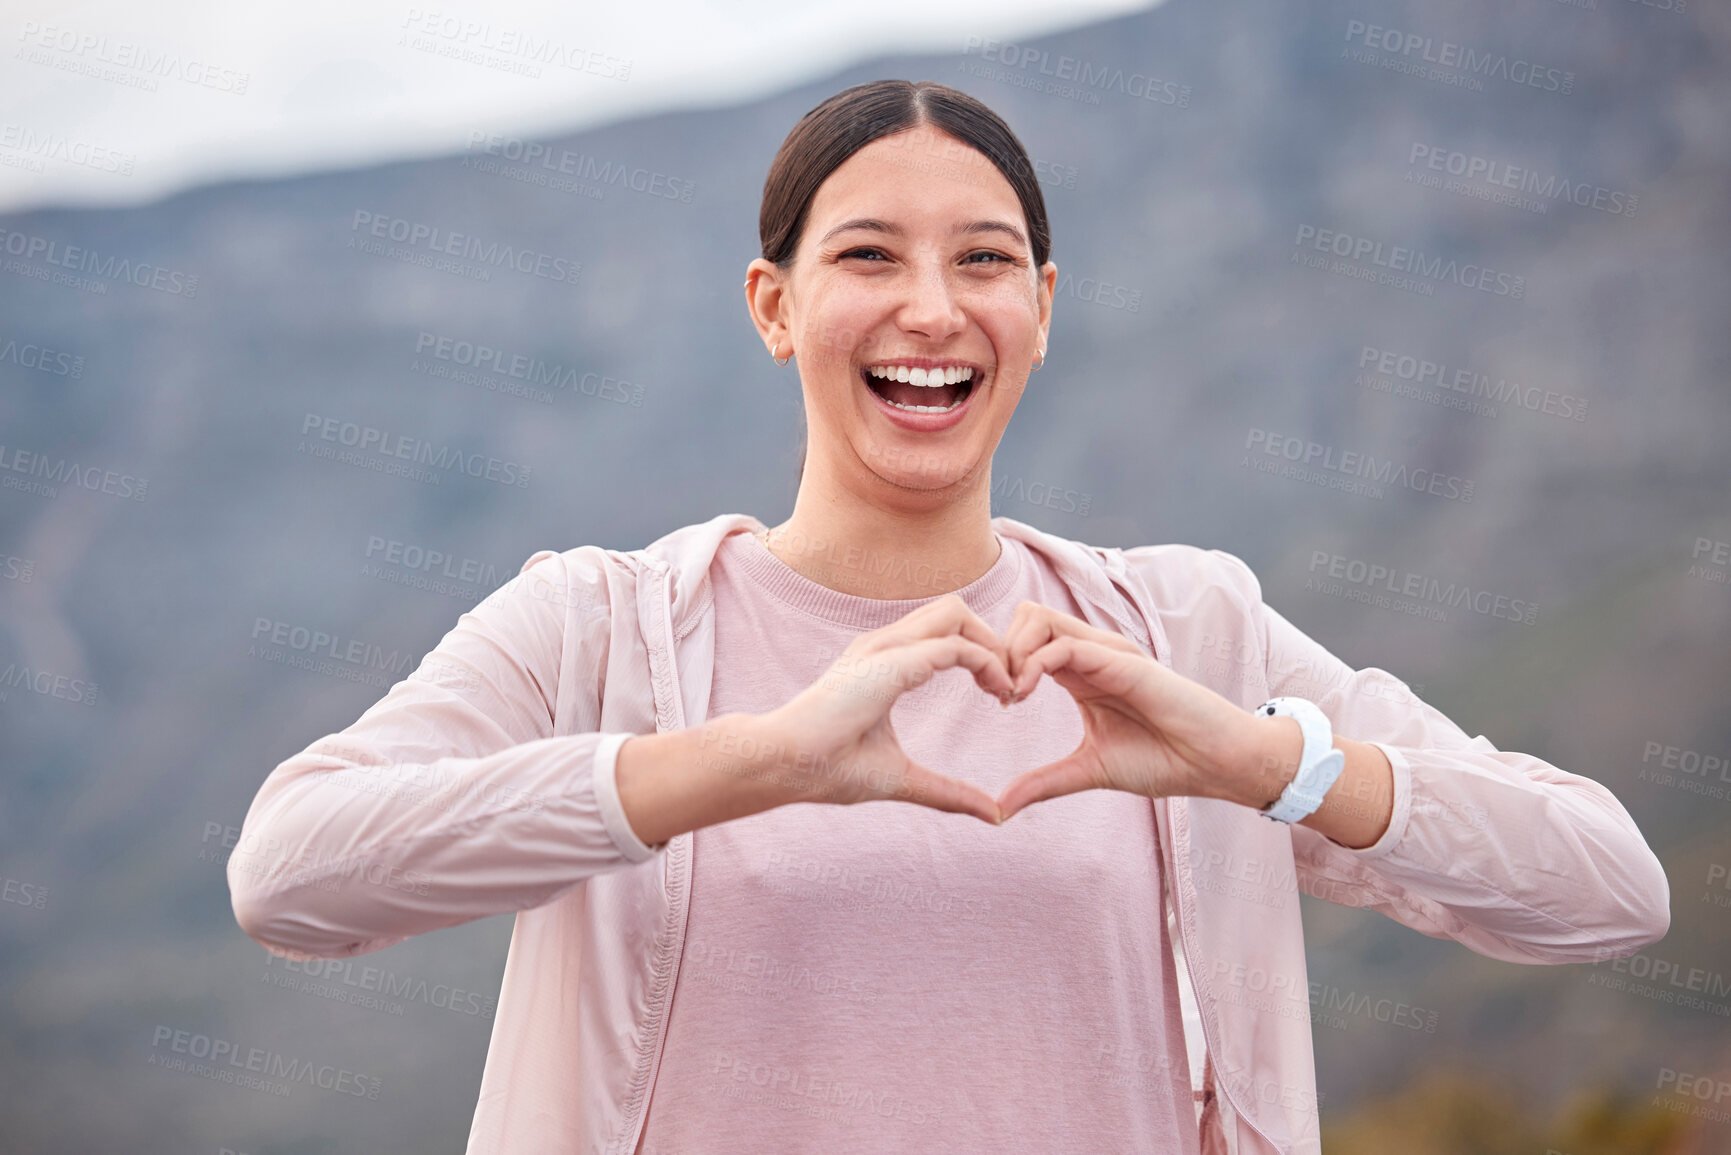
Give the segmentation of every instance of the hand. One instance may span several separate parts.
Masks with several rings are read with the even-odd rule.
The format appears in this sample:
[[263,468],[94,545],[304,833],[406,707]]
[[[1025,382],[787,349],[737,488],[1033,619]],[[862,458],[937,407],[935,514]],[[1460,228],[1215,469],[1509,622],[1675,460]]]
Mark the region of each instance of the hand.
[[1084,736],[1072,754],[1021,774],[1007,785],[997,801],[1003,820],[1034,802],[1092,788],[1118,789],[1154,797],[1185,795],[1223,798],[1260,808],[1276,799],[1286,783],[1279,770],[1285,759],[1268,759],[1266,752],[1291,738],[1263,727],[1269,722],[1292,724],[1290,719],[1260,719],[1211,690],[1163,666],[1124,636],[1091,626],[1047,606],[1025,601],[1019,605],[1005,638],[1008,669],[1014,679],[1015,701],[1028,695],[1042,676],[1050,676],[1074,697],[1083,720]]
[[[766,714],[727,714],[686,730],[629,737],[618,750],[614,777],[621,805],[636,836],[653,847],[681,833],[800,801],[843,803],[895,798],[998,823],[1036,801],[1090,788],[1121,789],[1154,797],[1183,794],[1222,798],[1261,808],[1277,797],[1297,766],[1300,735],[1290,718],[1259,718],[1159,664],[1126,639],[1035,603],[1019,605],[1007,635],[1001,639],[954,594],[926,604],[886,627],[858,636],[819,679],[783,706]],[[979,787],[916,764],[901,748],[888,716],[896,699],[937,672],[958,666],[970,669],[978,686],[1007,704],[1026,695],[1048,673],[1076,699],[1084,724],[1084,739],[1068,757],[1019,775],[995,801]],[[1380,763],[1385,795],[1392,796],[1386,759],[1365,746]]]
[[764,730],[784,749],[792,748],[797,757],[779,759],[777,768],[788,794],[784,802],[811,801],[847,804],[884,798],[909,801],[940,810],[970,814],[995,824],[1001,821],[997,802],[980,787],[936,772],[913,761],[901,748],[888,715],[898,697],[940,671],[959,666],[970,670],[981,689],[1005,702],[1013,688],[1001,641],[958,595],[951,594],[920,607],[892,624],[856,637],[822,677],[783,706],[761,718]]

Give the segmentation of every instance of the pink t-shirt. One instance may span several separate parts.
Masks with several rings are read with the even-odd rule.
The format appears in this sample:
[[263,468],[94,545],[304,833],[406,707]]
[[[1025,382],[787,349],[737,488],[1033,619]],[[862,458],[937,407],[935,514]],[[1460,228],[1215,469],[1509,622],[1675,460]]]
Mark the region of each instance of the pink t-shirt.
[[[1162,896],[1162,878],[1151,803],[1127,792],[1092,790],[1034,805],[1000,828],[904,802],[791,805],[696,831],[687,940],[641,1144],[640,1155],[692,1155],[697,1152],[1130,1151],[1196,1155],[1198,1138]],[[711,714],[771,711],[814,682],[855,636],[898,620],[923,600],[884,601],[838,593],[797,574],[748,533],[725,541],[712,568],[716,634]],[[898,698],[891,723],[913,759],[997,794],[1017,773],[1071,752],[1082,735],[1074,700],[1051,679],[1007,712],[957,668]],[[989,572],[958,592],[1000,634],[1023,599],[1075,614],[1079,609],[1037,553],[1000,535],[1001,555]]]

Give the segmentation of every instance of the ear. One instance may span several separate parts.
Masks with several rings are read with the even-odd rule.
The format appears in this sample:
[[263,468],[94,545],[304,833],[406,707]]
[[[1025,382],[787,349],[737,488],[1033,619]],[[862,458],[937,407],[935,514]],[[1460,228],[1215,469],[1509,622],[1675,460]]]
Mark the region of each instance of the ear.
[[1039,269],[1038,302],[1039,322],[1039,348],[1049,348],[1048,336],[1052,310],[1057,272],[1056,264],[1049,260]]
[[748,311],[767,351],[773,352],[779,346],[783,357],[794,352],[791,340],[791,318],[787,317],[789,303],[785,273],[773,263],[761,257],[749,262],[744,286]]

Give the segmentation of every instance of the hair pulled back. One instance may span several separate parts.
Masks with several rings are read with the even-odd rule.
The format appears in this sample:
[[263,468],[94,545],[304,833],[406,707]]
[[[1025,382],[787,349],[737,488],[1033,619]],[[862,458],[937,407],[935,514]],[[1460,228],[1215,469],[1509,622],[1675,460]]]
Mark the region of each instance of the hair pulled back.
[[802,235],[812,199],[825,179],[852,155],[875,140],[927,124],[985,155],[1006,179],[1019,199],[1027,223],[1035,268],[1045,265],[1050,252],[1050,228],[1039,182],[1024,147],[1006,123],[984,103],[965,93],[937,82],[884,79],[847,88],[812,108],[789,132],[772,161],[765,182],[760,212],[761,256],[784,269],[790,266]]

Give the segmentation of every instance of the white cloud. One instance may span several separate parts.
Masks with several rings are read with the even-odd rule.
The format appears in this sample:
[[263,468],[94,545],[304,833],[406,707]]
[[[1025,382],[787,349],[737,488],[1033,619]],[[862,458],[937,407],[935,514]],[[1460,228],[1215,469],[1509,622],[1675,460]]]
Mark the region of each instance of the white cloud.
[[264,9],[192,0],[146,5],[109,0],[50,4],[36,0],[0,26],[0,212],[47,204],[126,204],[151,200],[188,186],[234,177],[265,177],[460,151],[474,130],[550,136],[662,110],[743,102],[888,53],[961,51],[971,38],[1023,39],[1153,6],[1158,0],[883,0],[867,5],[830,0],[681,0],[671,3],[558,4],[548,0],[511,0],[486,7],[318,0]]

